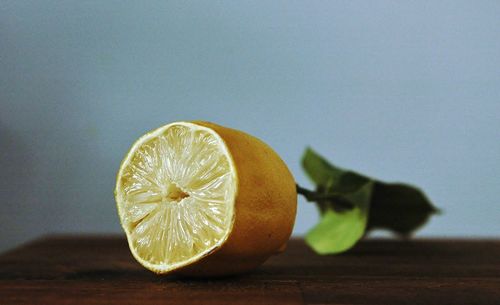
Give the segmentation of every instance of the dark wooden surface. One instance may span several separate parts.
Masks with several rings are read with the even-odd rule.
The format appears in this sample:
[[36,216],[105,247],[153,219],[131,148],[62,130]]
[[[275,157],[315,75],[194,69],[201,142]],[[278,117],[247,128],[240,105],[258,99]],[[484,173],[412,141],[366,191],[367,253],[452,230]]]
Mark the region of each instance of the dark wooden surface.
[[448,240],[428,240],[406,241],[378,240],[363,242],[347,254],[335,256],[318,256],[311,252],[301,240],[292,240],[284,254],[272,258],[262,267],[251,274],[216,280],[191,280],[151,274],[134,261],[123,238],[112,236],[54,236],[40,239],[0,255],[0,305],[19,304],[382,304],[436,304],[443,305],[500,304],[500,241]]

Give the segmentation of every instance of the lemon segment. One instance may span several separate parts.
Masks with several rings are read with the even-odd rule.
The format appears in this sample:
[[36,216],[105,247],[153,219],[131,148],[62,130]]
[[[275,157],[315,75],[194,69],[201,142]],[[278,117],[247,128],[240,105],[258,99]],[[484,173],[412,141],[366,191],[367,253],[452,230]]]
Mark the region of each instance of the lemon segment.
[[120,220],[125,231],[132,254],[139,262],[152,271],[163,273],[188,265],[211,253],[225,242],[231,232],[234,221],[234,208],[237,189],[237,176],[232,158],[224,142],[217,133],[208,128],[191,123],[177,122],[160,128],[141,137],[133,146],[123,161],[118,174],[115,192]]

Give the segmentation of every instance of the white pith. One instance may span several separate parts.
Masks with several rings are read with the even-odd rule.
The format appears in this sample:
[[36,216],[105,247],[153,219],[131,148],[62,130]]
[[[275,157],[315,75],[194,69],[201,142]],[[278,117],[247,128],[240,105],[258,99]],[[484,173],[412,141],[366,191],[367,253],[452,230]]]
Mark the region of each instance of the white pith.
[[210,129],[193,123],[179,122],[164,126],[141,137],[133,146],[120,167],[115,192],[120,219],[127,236],[130,249],[138,261],[151,270],[162,273],[177,269],[198,260],[223,244],[231,231],[234,220],[234,203],[237,185],[237,177],[232,158],[224,142],[217,133]]

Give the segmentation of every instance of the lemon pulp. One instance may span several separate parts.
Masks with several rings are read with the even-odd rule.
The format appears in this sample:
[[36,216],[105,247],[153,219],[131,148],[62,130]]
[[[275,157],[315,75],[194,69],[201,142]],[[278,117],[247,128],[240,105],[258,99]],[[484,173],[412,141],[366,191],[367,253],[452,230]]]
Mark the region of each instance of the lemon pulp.
[[151,270],[162,273],[187,265],[205,256],[224,243],[230,233],[234,220],[234,204],[237,181],[235,170],[232,159],[222,139],[211,129],[190,123],[181,123],[167,125],[145,135],[136,142],[120,167],[115,191],[120,219],[127,236],[130,248],[136,259]]

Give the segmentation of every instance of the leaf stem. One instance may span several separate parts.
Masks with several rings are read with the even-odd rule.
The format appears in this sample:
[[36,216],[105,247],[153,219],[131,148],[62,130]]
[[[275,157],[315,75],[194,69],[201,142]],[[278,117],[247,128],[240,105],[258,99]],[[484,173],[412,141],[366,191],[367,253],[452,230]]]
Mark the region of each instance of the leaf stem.
[[334,207],[342,209],[351,209],[354,207],[353,203],[340,194],[331,192],[325,193],[317,191],[312,191],[302,187],[296,183],[296,189],[298,194],[302,195],[308,202],[315,202],[319,204],[317,205],[323,206],[326,202],[333,205]]

